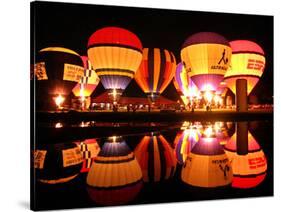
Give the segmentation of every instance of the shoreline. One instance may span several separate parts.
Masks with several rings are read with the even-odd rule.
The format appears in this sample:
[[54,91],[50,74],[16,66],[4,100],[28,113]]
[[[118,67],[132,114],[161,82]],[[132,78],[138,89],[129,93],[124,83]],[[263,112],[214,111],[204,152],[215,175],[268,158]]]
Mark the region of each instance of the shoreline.
[[251,110],[246,112],[226,111],[198,111],[192,112],[188,111],[180,112],[169,111],[161,112],[158,111],[154,112],[113,112],[109,111],[87,112],[72,111],[66,112],[36,112],[35,114],[36,122],[46,123],[59,121],[68,122],[90,121],[129,122],[151,122],[182,121],[241,121],[264,120],[273,120],[274,114],[273,110],[268,111],[264,110]]

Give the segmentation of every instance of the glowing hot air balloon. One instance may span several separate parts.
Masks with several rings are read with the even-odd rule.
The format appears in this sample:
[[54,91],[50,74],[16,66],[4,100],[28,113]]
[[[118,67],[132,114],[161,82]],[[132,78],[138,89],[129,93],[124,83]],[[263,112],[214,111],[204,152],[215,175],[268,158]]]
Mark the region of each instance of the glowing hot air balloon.
[[99,78],[93,69],[93,68],[90,61],[89,61],[87,56],[81,56],[82,60],[83,60],[84,70],[84,74],[81,79],[79,83],[77,83],[75,87],[72,90],[73,94],[77,97],[89,97],[95,89],[97,86],[100,80]]
[[229,43],[232,49],[232,56],[231,65],[225,74],[224,79],[228,86],[235,95],[236,93],[236,79],[247,79],[247,94],[249,95],[255,86],[258,82],[263,73],[265,66],[265,61],[266,63],[264,52],[262,48],[257,44],[251,41],[245,40],[237,40]]
[[224,147],[226,153],[229,159],[231,160],[233,169],[233,179],[232,186],[238,188],[246,189],[255,187],[259,185],[265,179],[267,170],[267,161],[264,153],[260,146],[256,140],[248,130],[248,153],[244,155],[238,154],[237,149],[237,135],[236,133],[232,136]]
[[131,80],[134,76],[136,71],[141,63],[142,55],[142,44],[138,37],[133,33],[125,29],[117,27],[105,27],[94,32],[90,37],[88,41],[88,56],[97,74],[100,78],[103,85],[105,89],[111,90],[111,94],[113,95],[113,100],[117,100],[118,96],[120,96]]
[[33,166],[35,170],[36,179],[41,183],[50,184],[59,184],[67,182],[72,180],[78,176],[80,172],[82,165],[83,160],[82,155],[80,148],[75,145],[77,144],[71,143],[59,143],[57,144],[40,144],[37,148],[33,153]]
[[203,92],[206,91],[215,91],[223,79],[225,73],[229,66],[231,58],[231,49],[228,41],[222,36],[216,33],[210,32],[200,32],[193,35],[186,39],[182,47],[181,52],[181,58],[184,63],[187,70],[190,74],[191,79],[197,86],[199,90]]
[[90,198],[95,202],[102,205],[118,205],[127,203],[133,200],[141,190],[143,184],[142,177],[142,172],[140,167],[136,159],[134,154],[127,145],[126,142],[114,136],[110,142],[105,142],[100,151],[97,157],[95,158],[93,163],[87,176],[87,182],[88,186],[87,188]]
[[173,53],[165,49],[154,48],[148,49],[150,48],[143,48],[143,56],[141,64],[139,68],[136,73],[135,78],[138,84],[147,95],[150,100],[154,102],[157,98],[165,89],[171,81],[174,76],[176,69],[176,61],[175,57]]
[[227,127],[226,129],[226,124],[223,122],[215,122],[213,126],[215,133],[216,137],[218,141],[221,145],[225,145],[226,143],[230,138],[228,134]]
[[178,92],[182,95],[182,99],[185,98],[189,98],[191,99],[198,96],[198,90],[195,84],[191,79],[188,74],[185,67],[184,67],[183,63],[179,63],[177,66],[175,75],[174,80],[174,84]]
[[161,135],[157,135],[153,134],[150,136],[144,136],[140,143],[137,146],[134,151],[137,159],[141,167],[143,175],[144,182],[157,182],[169,179],[173,177],[176,169],[176,159],[174,153],[173,155],[173,150],[165,138]]
[[82,141],[75,142],[75,144],[79,147],[82,154],[83,161],[82,168],[80,171],[81,173],[88,172],[92,164],[94,159],[98,154],[100,150],[100,148],[96,140],[97,139],[86,139]]
[[80,80],[84,73],[83,64],[82,60],[78,54],[72,50],[60,47],[49,47],[40,50],[36,55],[36,63],[34,66],[34,74],[36,82],[36,97],[37,109],[50,109],[56,105],[59,109],[63,105],[65,98],[70,94],[72,89]]
[[198,142],[200,134],[199,135],[199,130],[195,127],[191,127],[185,130],[178,132],[174,141],[175,149],[174,149],[176,157],[179,163],[182,164],[185,162],[187,156],[191,151],[195,144]]
[[222,147],[219,143],[215,137],[215,133],[210,125],[205,130],[202,136],[199,140],[195,145],[186,159],[182,169],[181,176],[183,182],[193,186],[204,187],[214,187],[225,186],[231,184],[232,178],[232,169],[229,160]]

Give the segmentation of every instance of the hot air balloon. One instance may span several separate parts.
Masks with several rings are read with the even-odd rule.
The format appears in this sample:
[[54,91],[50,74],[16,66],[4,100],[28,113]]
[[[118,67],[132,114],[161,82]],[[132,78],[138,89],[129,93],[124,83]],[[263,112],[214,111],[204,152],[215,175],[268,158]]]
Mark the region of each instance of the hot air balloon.
[[192,99],[198,96],[198,90],[195,84],[190,78],[187,72],[185,67],[184,67],[183,63],[179,63],[177,66],[174,79],[174,83],[175,87],[177,90],[181,95],[181,97],[185,103],[186,105],[188,101],[188,99]]
[[201,92],[215,92],[220,83],[223,79],[224,75],[228,68],[230,63],[231,57],[231,49],[228,41],[222,36],[216,33],[210,32],[199,32],[187,38],[182,46],[181,53],[181,58],[186,68],[189,73],[192,80],[196,85]]
[[137,159],[141,167],[143,175],[144,182],[157,182],[165,180],[172,178],[175,172],[176,168],[176,159],[173,153],[173,149],[170,146],[166,139],[161,135],[157,135],[153,133],[149,136],[144,136],[141,141],[137,146],[134,151]]
[[174,143],[175,149],[174,149],[177,160],[180,164],[183,164],[185,161],[187,156],[191,151],[195,144],[198,142],[200,134],[199,135],[199,130],[195,127],[191,127],[189,128],[184,130],[177,133]]
[[91,35],[88,41],[88,57],[91,62],[105,89],[110,90],[110,96],[111,94],[115,102],[125,89],[133,77],[141,62],[142,56],[142,44],[138,37],[133,33],[125,29],[117,27],[105,27],[98,30]]
[[88,191],[90,198],[95,202],[102,205],[118,205],[127,203],[133,200],[141,190],[143,183],[142,178],[142,174],[141,169],[137,161],[133,152],[129,148],[125,142],[120,138],[112,137],[113,141],[105,142],[100,151],[98,155],[94,160],[87,177]]
[[83,60],[84,70],[84,74],[81,79],[79,83],[77,83],[75,87],[72,90],[74,96],[79,97],[83,96],[85,97],[89,97],[95,89],[97,86],[100,80],[99,78],[93,69],[93,68],[90,61],[89,61],[87,56],[81,56],[82,60]]
[[213,132],[212,127],[208,127],[202,136],[196,144],[192,149],[191,152],[187,157],[183,166],[181,174],[181,178],[183,182],[193,186],[202,187],[214,187],[225,186],[231,184],[232,178],[232,169],[229,160],[227,156],[224,152],[223,147],[219,143],[215,137],[215,133]]
[[233,179],[232,186],[236,188],[243,188],[241,189],[252,188],[257,186],[266,178],[267,165],[267,161],[264,153],[260,146],[256,140],[248,130],[248,153],[244,155],[237,154],[237,134],[235,133],[230,139],[224,147],[225,151],[229,158],[232,164],[233,172]]
[[143,56],[141,64],[135,75],[135,79],[138,84],[147,95],[150,100],[154,102],[157,98],[165,89],[174,77],[176,69],[176,61],[175,57],[173,53],[165,49],[153,48],[143,48]]
[[263,49],[257,44],[251,41],[245,40],[237,40],[232,42],[231,40],[230,45],[232,49],[232,54],[231,65],[225,74],[224,79],[228,86],[235,95],[236,93],[236,79],[247,79],[247,94],[249,95],[259,80],[263,73],[265,66],[265,57]]
[[80,171],[81,173],[88,172],[92,164],[94,159],[98,154],[100,150],[100,148],[96,140],[97,139],[85,139],[85,140],[77,142],[75,142],[78,147],[79,147],[82,154],[83,162],[81,171]]
[[93,68],[90,61],[89,61],[87,56],[81,56],[84,66],[84,74],[81,78],[81,79],[72,90],[73,94],[74,94],[75,98],[72,99],[72,106],[75,108],[79,108],[83,110],[89,108],[91,101],[90,96],[93,92],[97,86],[100,80],[99,78],[93,69]]
[[63,106],[64,101],[68,96],[73,88],[80,80],[84,73],[83,64],[82,60],[78,54],[72,50],[60,47],[49,47],[40,50],[36,55],[36,64],[34,65],[34,69],[36,84],[36,97],[37,109],[44,109],[49,110],[55,108],[56,104],[58,108]]
[[33,159],[33,163],[35,170],[35,176],[38,181],[42,183],[51,184],[65,183],[73,179],[79,175],[82,165],[82,155],[79,147],[78,147],[73,143],[60,143],[58,144],[50,144],[40,145],[34,152]]

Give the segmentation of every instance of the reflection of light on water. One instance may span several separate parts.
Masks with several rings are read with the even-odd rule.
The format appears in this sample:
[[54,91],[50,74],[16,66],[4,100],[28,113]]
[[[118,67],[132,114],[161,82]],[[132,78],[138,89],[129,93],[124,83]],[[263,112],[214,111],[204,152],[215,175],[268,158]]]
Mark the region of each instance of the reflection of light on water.
[[195,140],[198,141],[199,140],[197,131],[199,130],[192,128],[194,129],[190,129],[190,137]]
[[215,132],[217,133],[221,131],[223,127],[223,122],[215,122],[214,127]]
[[88,127],[89,126],[89,122],[85,122],[83,120],[80,124],[80,127]]
[[62,123],[59,122],[55,124],[55,128],[62,128],[63,127]]
[[231,122],[226,122],[226,125],[228,129],[231,129],[233,125],[233,123]]
[[190,122],[184,121],[184,122],[181,127],[182,130],[184,130],[190,126]]
[[183,130],[184,130],[184,135],[193,138],[191,139],[199,140],[199,136],[201,135],[200,130],[202,127],[201,123],[199,122],[192,123],[190,122],[185,121],[182,125],[180,129]]
[[188,140],[191,141],[196,141],[196,143],[199,139],[199,134],[198,129],[197,129],[194,127],[190,127],[189,129],[185,129],[184,132],[184,137],[188,137]]
[[[206,138],[211,138],[214,134],[213,130],[211,126],[209,126],[204,130],[203,134],[204,134]],[[205,140],[208,141],[208,140],[209,139]]]

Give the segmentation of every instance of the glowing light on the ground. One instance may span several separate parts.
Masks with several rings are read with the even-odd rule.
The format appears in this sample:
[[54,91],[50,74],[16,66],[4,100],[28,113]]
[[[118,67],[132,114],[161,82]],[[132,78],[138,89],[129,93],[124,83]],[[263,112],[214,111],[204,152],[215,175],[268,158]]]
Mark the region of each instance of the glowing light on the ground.
[[213,95],[211,91],[210,90],[206,90],[204,93],[204,97],[207,102],[211,102],[213,98]]
[[222,100],[221,96],[217,95],[214,96],[214,101],[216,105],[221,105],[223,100]]
[[59,122],[55,124],[55,128],[62,128],[63,127],[62,123]]
[[119,136],[113,136],[109,137],[109,140],[114,143],[116,143],[116,141],[122,137]]
[[59,94],[56,98],[55,96],[55,102],[58,108],[61,108],[62,103],[64,102],[65,98]]

